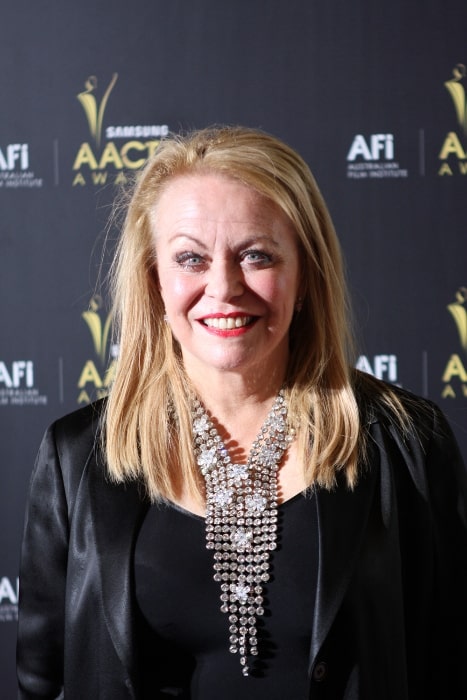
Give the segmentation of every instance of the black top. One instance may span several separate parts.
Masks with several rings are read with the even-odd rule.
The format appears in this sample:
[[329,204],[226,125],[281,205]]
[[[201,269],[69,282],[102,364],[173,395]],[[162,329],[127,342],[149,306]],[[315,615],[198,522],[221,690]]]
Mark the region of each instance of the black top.
[[204,519],[174,505],[154,505],[149,510],[138,537],[135,553],[135,574],[136,596],[140,612],[139,645],[141,652],[141,671],[145,698],[154,698],[155,672],[160,677],[161,668],[166,676],[167,698],[175,694],[169,687],[185,687],[185,692],[175,696],[197,700],[263,700],[304,699],[309,697],[309,680],[307,675],[318,563],[318,548],[316,506],[314,498],[300,494],[279,506],[278,546],[271,556],[271,579],[265,587],[265,614],[258,622],[259,657],[250,658],[250,677],[242,676],[238,654],[229,653],[228,616],[220,611],[220,584],[213,580],[213,553],[205,547]]

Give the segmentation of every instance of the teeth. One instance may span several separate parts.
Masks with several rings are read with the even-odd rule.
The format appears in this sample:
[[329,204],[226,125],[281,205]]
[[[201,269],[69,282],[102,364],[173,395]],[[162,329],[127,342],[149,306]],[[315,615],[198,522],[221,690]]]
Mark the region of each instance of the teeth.
[[203,320],[204,324],[212,328],[223,330],[229,330],[242,327],[246,325],[251,322],[252,317],[248,316],[243,317],[213,318],[207,318]]

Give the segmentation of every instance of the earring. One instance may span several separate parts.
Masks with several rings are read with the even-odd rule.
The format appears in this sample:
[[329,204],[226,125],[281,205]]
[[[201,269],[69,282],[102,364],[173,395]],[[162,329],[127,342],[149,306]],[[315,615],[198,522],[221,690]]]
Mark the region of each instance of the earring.
[[298,313],[301,311],[303,304],[303,299],[302,297],[298,297],[295,303],[295,312]]

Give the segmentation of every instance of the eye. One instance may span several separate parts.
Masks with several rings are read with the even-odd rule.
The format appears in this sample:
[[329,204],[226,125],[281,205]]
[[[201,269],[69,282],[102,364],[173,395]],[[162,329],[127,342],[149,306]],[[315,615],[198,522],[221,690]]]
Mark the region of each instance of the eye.
[[264,251],[257,249],[251,249],[243,252],[242,256],[242,260],[249,264],[260,266],[264,265],[268,265],[272,263],[272,256]]
[[186,269],[195,269],[200,267],[203,265],[204,261],[203,257],[200,255],[191,251],[186,251],[176,255],[175,260],[177,264]]

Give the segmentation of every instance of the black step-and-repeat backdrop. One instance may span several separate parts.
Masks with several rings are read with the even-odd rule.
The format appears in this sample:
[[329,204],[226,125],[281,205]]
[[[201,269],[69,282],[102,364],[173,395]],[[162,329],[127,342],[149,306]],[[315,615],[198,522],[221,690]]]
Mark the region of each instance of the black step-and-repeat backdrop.
[[264,129],[283,138],[303,154],[317,177],[332,213],[346,255],[360,344],[359,368],[436,400],[449,417],[463,449],[467,455],[467,5],[464,0],[394,1],[360,0],[253,0],[223,3],[216,0],[169,0],[34,3],[21,1],[2,4],[0,56],[0,471],[0,696],[8,700],[15,697],[14,655],[18,590],[18,561],[26,488],[40,438],[50,421],[104,393],[112,377],[111,318],[98,280],[106,273],[109,257],[102,250],[106,236],[111,247],[116,231],[106,229],[114,198],[168,131],[235,122]]

